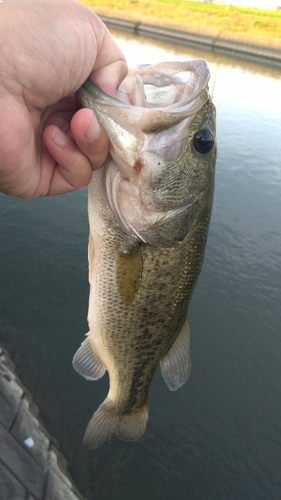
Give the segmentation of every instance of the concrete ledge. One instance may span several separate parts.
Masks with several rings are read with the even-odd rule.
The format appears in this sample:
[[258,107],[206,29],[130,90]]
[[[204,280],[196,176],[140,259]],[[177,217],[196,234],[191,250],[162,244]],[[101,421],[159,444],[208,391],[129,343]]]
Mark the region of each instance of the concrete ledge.
[[247,43],[243,41],[232,39],[228,39],[224,38],[223,34],[210,35],[198,34],[194,32],[190,32],[179,30],[171,29],[163,26],[148,24],[139,21],[125,20],[118,18],[102,15],[99,16],[107,27],[132,33],[177,44],[198,48],[222,54],[249,60],[262,64],[281,67],[281,42],[279,47],[265,46],[253,43]]
[[83,500],[75,486],[67,470],[66,460],[58,449],[54,441],[47,432],[38,417],[38,409],[27,390],[23,387],[15,372],[15,368],[6,351],[0,345],[0,500]]

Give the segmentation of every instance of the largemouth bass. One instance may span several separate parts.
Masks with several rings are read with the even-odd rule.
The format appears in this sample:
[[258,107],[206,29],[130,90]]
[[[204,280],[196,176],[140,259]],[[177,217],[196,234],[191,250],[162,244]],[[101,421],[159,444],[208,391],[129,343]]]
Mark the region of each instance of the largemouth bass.
[[98,380],[108,370],[110,387],[107,397],[94,414],[87,427],[84,439],[85,447],[96,447],[115,434],[123,440],[137,440],[144,434],[148,417],[148,392],[151,381],[159,364],[164,378],[170,390],[175,390],[187,381],[191,366],[191,344],[187,313],[188,305],[202,265],[212,206],[216,152],[215,137],[215,110],[208,92],[209,70],[204,60],[196,60],[185,62],[171,62],[139,66],[131,71],[118,90],[117,98],[109,97],[88,80],[79,90],[78,96],[83,106],[92,108],[110,137],[110,155],[101,169],[94,172],[89,188],[88,208],[90,229],[89,244],[89,274],[90,290],[88,320],[89,332],[73,359],[74,368],[88,380]]

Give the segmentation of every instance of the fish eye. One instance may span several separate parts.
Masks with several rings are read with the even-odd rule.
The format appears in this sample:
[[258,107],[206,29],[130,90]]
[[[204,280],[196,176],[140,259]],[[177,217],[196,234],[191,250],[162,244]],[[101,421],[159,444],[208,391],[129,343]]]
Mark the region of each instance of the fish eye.
[[194,137],[194,146],[197,152],[201,154],[205,154],[209,153],[212,149],[214,145],[214,135],[211,130],[206,128],[207,129],[201,129],[199,132],[198,131]]

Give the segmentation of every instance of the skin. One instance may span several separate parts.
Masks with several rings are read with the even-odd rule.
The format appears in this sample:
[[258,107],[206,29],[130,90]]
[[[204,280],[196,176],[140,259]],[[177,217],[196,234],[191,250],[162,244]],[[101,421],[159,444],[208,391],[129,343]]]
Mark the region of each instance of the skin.
[[74,0],[8,0],[0,4],[0,44],[1,48],[0,97],[0,191],[9,195],[14,195],[26,200],[41,196],[50,196],[70,192],[85,186],[90,182],[93,170],[100,168],[108,155],[108,136],[98,123],[91,109],[79,109],[74,94],[90,74],[92,80],[109,95],[115,96],[117,88],[128,72],[124,56],[99,18],[89,8]]

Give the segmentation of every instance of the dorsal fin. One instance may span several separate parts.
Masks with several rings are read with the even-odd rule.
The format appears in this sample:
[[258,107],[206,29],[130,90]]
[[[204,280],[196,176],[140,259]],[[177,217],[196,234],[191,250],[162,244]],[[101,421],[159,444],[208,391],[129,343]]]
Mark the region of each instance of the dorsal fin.
[[87,333],[87,338],[83,341],[80,347],[75,354],[72,362],[74,369],[81,375],[88,380],[98,380],[103,376],[105,372],[105,368],[103,364],[93,350],[90,339]]
[[95,255],[94,242],[92,237],[90,233],[88,247],[88,254],[89,272],[89,283],[91,284],[93,279],[94,269],[95,259]]

